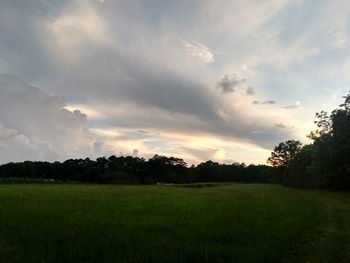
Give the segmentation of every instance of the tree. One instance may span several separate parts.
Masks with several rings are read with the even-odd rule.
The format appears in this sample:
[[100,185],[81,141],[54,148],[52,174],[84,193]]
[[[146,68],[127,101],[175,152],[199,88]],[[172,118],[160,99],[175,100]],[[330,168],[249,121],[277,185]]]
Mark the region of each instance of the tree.
[[303,146],[300,150],[293,158],[286,169],[284,174],[282,183],[289,186],[305,188],[313,188],[317,187],[318,183],[314,175],[310,170],[311,165],[313,160],[312,156],[314,148],[312,144]]
[[279,145],[275,147],[273,152],[271,153],[271,157],[268,158],[267,162],[273,166],[274,167],[279,167],[283,168],[287,167],[290,162],[293,158],[300,150],[302,146],[301,142],[296,140],[287,140],[289,141],[279,143]]
[[323,111],[316,114],[317,120],[315,122],[320,129],[313,133],[309,137],[314,140],[312,154],[313,159],[310,168],[316,181],[317,187],[322,188],[342,189],[346,190],[350,189],[350,94],[344,97],[344,103],[340,105],[337,109],[333,110],[330,115]]

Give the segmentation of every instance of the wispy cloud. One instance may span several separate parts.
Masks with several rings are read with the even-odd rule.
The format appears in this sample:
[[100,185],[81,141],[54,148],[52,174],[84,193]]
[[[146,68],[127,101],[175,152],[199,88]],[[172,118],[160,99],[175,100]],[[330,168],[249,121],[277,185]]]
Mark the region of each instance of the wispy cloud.
[[255,105],[261,104],[262,105],[273,105],[277,103],[277,102],[273,100],[269,100],[261,101],[255,100],[251,103]]
[[185,51],[191,56],[199,59],[206,63],[213,63],[214,61],[214,53],[206,46],[202,44],[197,42],[193,42],[187,41],[184,40],[183,42],[185,47]]

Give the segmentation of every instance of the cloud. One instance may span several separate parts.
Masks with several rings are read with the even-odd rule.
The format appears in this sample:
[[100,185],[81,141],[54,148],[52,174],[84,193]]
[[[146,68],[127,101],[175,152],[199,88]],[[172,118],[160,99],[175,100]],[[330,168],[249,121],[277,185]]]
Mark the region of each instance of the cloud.
[[283,129],[288,128],[286,125],[280,123],[276,123],[275,125],[278,129],[279,128]]
[[261,102],[257,100],[254,100],[252,103],[252,104],[257,105],[259,104],[264,105],[273,105],[277,103],[276,101],[272,100],[266,100]]
[[[194,153],[184,149],[223,149],[228,159],[236,148],[228,149],[208,142],[216,139],[228,143],[241,143],[254,145],[253,156],[262,148],[269,148],[285,138],[304,135],[305,123],[312,122],[313,114],[319,106],[314,97],[322,95],[311,87],[330,86],[339,82],[340,94],[349,81],[344,77],[325,77],[339,72],[328,72],[340,62],[348,62],[347,49],[345,23],[348,16],[344,4],[333,8],[339,16],[334,20],[329,8],[332,4],[322,4],[316,9],[305,2],[297,4],[287,0],[243,1],[161,1],[155,6],[142,1],[81,1],[53,1],[27,0],[31,4],[20,5],[14,1],[5,1],[0,11],[0,72],[11,72],[25,80],[22,84],[12,79],[8,84],[17,87],[10,91],[1,87],[0,102],[0,120],[4,134],[14,134],[15,142],[9,141],[8,145],[28,142],[27,150],[34,153],[18,153],[18,157],[35,156],[33,148],[49,158],[62,158],[66,156],[104,154],[111,150],[130,154],[137,148],[143,157],[153,152],[144,145],[144,141],[162,141],[159,147],[159,153],[179,155],[194,159]],[[297,105],[289,105],[290,101],[303,99],[310,109],[301,116],[296,116],[296,111],[276,111],[276,107],[267,107],[276,104],[292,109]],[[276,129],[276,123],[290,123],[297,129]],[[259,96],[252,102],[255,91],[252,87],[259,87]],[[296,19],[296,17],[309,17],[309,10],[315,10],[314,15],[307,19]],[[320,27],[318,22],[323,13],[328,14]],[[320,74],[320,66],[327,70],[328,74]],[[201,144],[191,145],[196,137]],[[30,83],[41,89],[31,88],[25,83]],[[228,72],[237,72],[232,75],[224,75]],[[322,38],[327,39],[327,45],[323,43]],[[59,94],[64,96],[55,96],[46,94]],[[272,97],[277,100],[263,100]],[[219,93],[231,94],[226,97]],[[252,107],[251,103],[262,106]],[[240,87],[242,92],[236,92]]]
[[270,104],[271,105],[276,104],[276,101],[272,100],[265,100],[267,101],[263,101],[262,104]]
[[246,94],[247,96],[251,96],[255,95],[255,91],[253,87],[249,86],[246,90]]
[[218,83],[217,81],[216,87],[222,91],[222,93],[230,93],[234,92],[236,87],[245,82],[247,80],[238,77],[236,74],[234,74],[230,76],[229,75],[225,75]]
[[14,76],[9,74],[0,74],[0,130],[1,138],[0,157],[0,162],[9,161],[9,155],[12,161],[29,159],[56,160],[62,160],[70,157],[95,156],[102,153],[94,151],[94,145],[97,139],[87,128],[87,116],[78,110],[72,112],[65,109],[65,98],[57,96],[50,96],[44,93],[37,88],[28,85]]
[[42,141],[37,137],[32,137],[30,138],[20,133],[14,129],[5,128],[0,122],[0,155],[1,153],[0,163],[4,163],[16,161],[22,161],[28,159],[44,160],[47,159],[51,160],[58,159],[59,157],[53,148],[48,142]]
[[297,102],[293,105],[288,105],[282,107],[285,109],[299,109],[303,106],[301,106],[301,102],[299,101],[295,101]]
[[194,156],[200,160],[205,160],[222,161],[226,158],[226,154],[224,149],[220,148],[204,148],[200,149],[196,148],[189,148],[183,147],[185,148],[181,148],[181,150]]
[[283,106],[283,108],[288,109],[296,109],[301,107],[298,105],[286,105],[288,106]]
[[185,47],[185,51],[190,55],[201,60],[206,63],[213,63],[214,61],[214,56],[213,52],[211,52],[209,48],[204,45],[200,43],[186,41],[184,40],[183,42]]

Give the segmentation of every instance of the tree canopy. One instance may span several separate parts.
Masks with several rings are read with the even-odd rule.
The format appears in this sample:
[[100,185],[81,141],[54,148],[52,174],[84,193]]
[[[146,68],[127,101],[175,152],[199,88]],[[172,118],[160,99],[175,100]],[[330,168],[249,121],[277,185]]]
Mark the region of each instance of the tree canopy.
[[287,140],[289,141],[279,143],[271,154],[271,157],[269,157],[267,162],[273,166],[276,167],[286,167],[294,157],[296,155],[297,155],[300,150],[302,145],[300,141],[292,140]]
[[117,156],[113,155],[107,158],[103,157],[92,160],[88,158],[82,159],[70,159],[63,162],[33,162],[29,161],[18,163],[10,163],[0,166],[0,179],[16,177],[17,178],[24,178],[49,179],[66,182],[118,183],[121,184],[144,184],[167,183],[217,182],[245,182],[243,183],[257,182],[261,183],[268,182],[272,182],[278,176],[274,174],[273,168],[265,165],[250,165],[248,166],[243,163],[221,164],[211,161],[204,162],[190,168],[184,160],[179,158],[156,155],[147,160],[138,157],[126,156]]
[[[315,122],[317,129],[311,133],[308,137],[312,139],[312,143],[301,148],[293,154],[283,166],[285,167],[283,181],[286,185],[290,185],[300,187],[324,188],[346,190],[350,190],[350,92],[344,99],[343,103],[329,114],[325,111],[317,112]],[[277,150],[285,148],[276,146]],[[279,164],[277,158],[275,163]]]

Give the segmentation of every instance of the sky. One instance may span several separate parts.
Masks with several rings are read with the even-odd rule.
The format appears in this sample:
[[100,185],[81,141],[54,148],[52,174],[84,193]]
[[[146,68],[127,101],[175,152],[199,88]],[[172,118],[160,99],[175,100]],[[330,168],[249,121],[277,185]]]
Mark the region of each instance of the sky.
[[264,164],[275,145],[282,141],[297,139],[308,144],[307,134],[316,128],[313,123],[316,111],[335,109],[350,89],[350,2],[346,0],[307,0],[180,0],[174,1],[150,0],[0,0],[0,163],[29,160],[61,161],[66,159],[117,155],[129,155],[149,158],[155,154],[179,157],[191,164],[211,159],[223,163],[239,162]]

